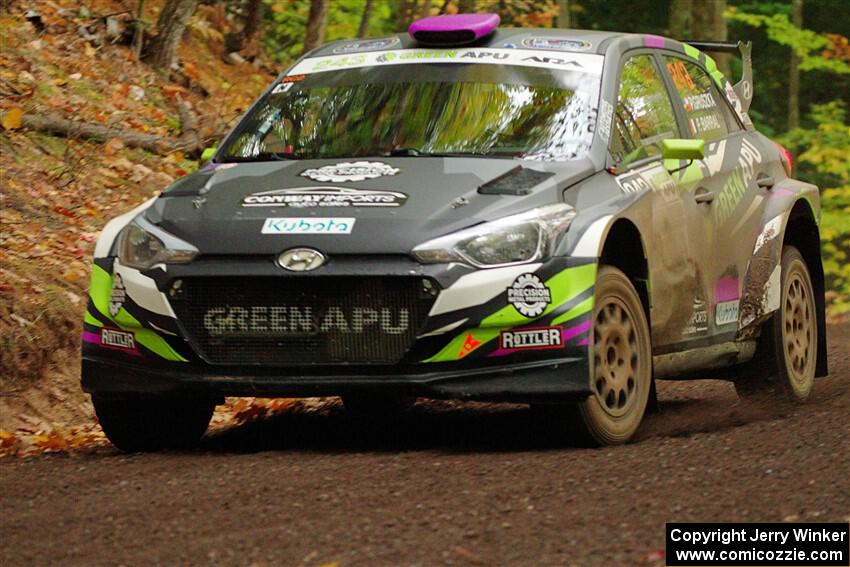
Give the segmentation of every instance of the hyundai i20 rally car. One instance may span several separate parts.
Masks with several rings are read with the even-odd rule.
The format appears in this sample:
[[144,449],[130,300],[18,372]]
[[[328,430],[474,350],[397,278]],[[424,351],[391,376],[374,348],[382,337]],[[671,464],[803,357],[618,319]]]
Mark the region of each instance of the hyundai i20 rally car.
[[732,378],[742,396],[775,392],[800,400],[807,398],[815,377],[826,373],[822,270],[818,236],[819,200],[817,187],[792,178],[790,158],[783,149],[755,130],[746,112],[753,94],[748,45],[741,45],[745,76],[733,87],[703,51],[729,45],[689,44],[651,35],[548,29],[498,29],[497,15],[438,16],[413,23],[409,35],[331,43],[310,52],[274,81],[200,170],[179,180],[157,197],[107,224],[97,243],[83,337],[82,387],[90,392],[103,430],[116,446],[132,451],[197,443],[223,396],[340,396],[351,411],[389,412],[420,396],[530,403],[573,425],[578,437],[595,444],[624,443],[634,434],[654,396],[654,378]]

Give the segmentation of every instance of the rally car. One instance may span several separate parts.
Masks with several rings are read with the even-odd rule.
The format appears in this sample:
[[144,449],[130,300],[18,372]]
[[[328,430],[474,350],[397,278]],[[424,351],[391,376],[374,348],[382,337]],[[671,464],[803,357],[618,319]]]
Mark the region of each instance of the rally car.
[[728,378],[743,396],[779,394],[802,401],[826,369],[818,187],[792,178],[790,155],[755,129],[747,113],[753,95],[749,45],[740,44],[744,78],[732,86],[706,51],[731,48],[727,44],[685,43],[653,35],[553,29],[499,29],[495,14],[430,17],[413,23],[407,35],[331,43],[308,53],[275,80],[201,168],[129,213],[108,222],[97,242],[83,336],[82,386],[91,396],[103,430],[116,446],[127,451],[190,446],[202,437],[215,405],[228,396],[341,396],[348,410],[386,415],[421,397],[506,401],[532,404],[560,423],[570,423],[577,438],[593,444],[619,444],[631,439],[654,398],[654,378]]

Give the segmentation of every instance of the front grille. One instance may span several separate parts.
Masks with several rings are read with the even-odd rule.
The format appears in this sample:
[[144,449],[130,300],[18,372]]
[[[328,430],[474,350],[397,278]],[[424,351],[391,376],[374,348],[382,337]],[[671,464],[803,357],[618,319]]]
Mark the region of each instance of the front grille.
[[434,301],[433,288],[418,277],[198,277],[172,282],[172,305],[187,334],[201,356],[210,363],[303,365],[356,363],[367,364],[387,364],[399,362],[412,344]]

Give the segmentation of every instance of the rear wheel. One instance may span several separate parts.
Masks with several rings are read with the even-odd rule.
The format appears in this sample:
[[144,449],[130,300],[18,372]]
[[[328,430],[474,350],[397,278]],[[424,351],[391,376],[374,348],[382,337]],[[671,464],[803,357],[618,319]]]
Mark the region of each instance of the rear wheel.
[[651,352],[650,331],[640,298],[630,280],[618,269],[611,266],[602,266],[597,277],[593,318],[591,377],[592,394],[577,404],[575,415],[575,428],[580,440],[593,445],[612,445],[626,443],[638,429],[646,409],[651,387]]
[[118,448],[126,452],[151,451],[166,449],[186,449],[196,446],[208,427],[215,405],[213,401],[182,398],[164,398],[142,397],[112,398],[93,395],[92,400],[101,427],[108,439]]
[[800,252],[794,246],[785,246],[782,253],[781,274],[781,291],[780,308],[764,326],[756,359],[735,382],[736,390],[741,397],[754,399],[783,398],[794,401],[804,401],[809,395],[813,385],[816,368],[818,337],[818,330],[813,288],[808,268]]

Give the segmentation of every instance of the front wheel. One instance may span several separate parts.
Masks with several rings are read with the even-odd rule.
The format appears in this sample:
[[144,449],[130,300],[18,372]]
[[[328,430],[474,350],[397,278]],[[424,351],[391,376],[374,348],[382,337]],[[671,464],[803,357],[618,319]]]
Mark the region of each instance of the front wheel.
[[164,449],[186,449],[196,446],[208,427],[215,405],[213,401],[196,399],[139,397],[113,398],[93,395],[92,400],[95,411],[103,431],[112,444],[125,452],[154,451]]
[[808,267],[798,249],[792,246],[785,246],[782,253],[781,266],[781,290],[780,307],[763,327],[756,359],[745,370],[735,383],[736,390],[740,397],[760,400],[777,397],[799,402],[807,399],[813,386],[817,360],[818,328],[813,288]]
[[650,331],[641,301],[631,281],[617,268],[602,265],[598,275],[595,290],[591,357],[591,382],[592,394],[577,404],[575,415],[575,428],[580,441],[594,445],[615,445],[627,442],[638,429],[646,409],[651,388],[652,375]]

